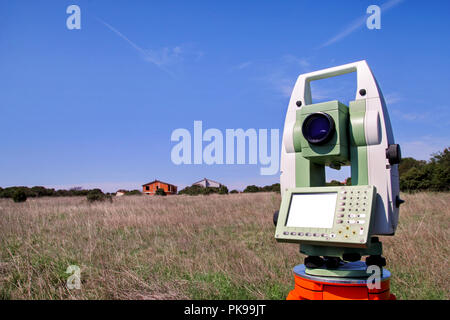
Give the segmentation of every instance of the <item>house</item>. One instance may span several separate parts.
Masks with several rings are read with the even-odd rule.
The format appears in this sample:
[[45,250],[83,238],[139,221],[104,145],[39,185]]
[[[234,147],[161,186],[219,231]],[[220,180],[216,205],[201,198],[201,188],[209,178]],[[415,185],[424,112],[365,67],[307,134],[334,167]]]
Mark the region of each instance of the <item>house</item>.
[[156,190],[160,189],[164,190],[166,194],[170,195],[171,194],[176,194],[177,192],[177,186],[158,180],[154,180],[154,181],[142,185],[143,189],[142,193],[149,195],[154,195],[156,191]]
[[201,180],[192,184],[192,186],[196,185],[201,186],[206,188],[207,187],[212,187],[219,188],[223,185],[221,183],[205,178]]
[[127,191],[125,190],[118,190],[115,195],[118,197],[120,196],[124,196]]

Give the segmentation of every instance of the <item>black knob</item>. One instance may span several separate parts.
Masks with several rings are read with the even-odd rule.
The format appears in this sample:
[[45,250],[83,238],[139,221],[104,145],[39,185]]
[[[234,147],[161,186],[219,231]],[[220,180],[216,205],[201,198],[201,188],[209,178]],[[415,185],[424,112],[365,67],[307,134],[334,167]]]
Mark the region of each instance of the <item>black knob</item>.
[[277,223],[279,212],[278,210],[274,212],[273,218],[273,222],[276,227],[277,225]]
[[391,144],[386,150],[386,157],[391,165],[398,164],[400,163],[401,157],[401,153],[400,146],[397,144]]
[[325,259],[325,265],[327,269],[335,269],[339,267],[341,263],[341,259],[338,257],[324,257]]
[[344,253],[343,256],[343,260],[346,261],[353,262],[362,260],[361,259],[361,254],[357,253]]
[[395,204],[397,208],[399,208],[401,204],[405,202],[405,200],[399,199],[401,198],[397,195],[396,197]]
[[366,258],[366,266],[375,265],[381,268],[384,266],[386,266],[386,259],[380,255],[372,255]]
[[325,263],[325,260],[319,256],[309,256],[304,259],[304,263],[307,268],[318,268],[322,267]]
[[302,104],[302,101],[300,100],[296,102],[296,104],[299,108]]
[[360,91],[359,89],[359,93],[361,96],[365,96],[367,92],[366,91],[365,89],[361,89]]

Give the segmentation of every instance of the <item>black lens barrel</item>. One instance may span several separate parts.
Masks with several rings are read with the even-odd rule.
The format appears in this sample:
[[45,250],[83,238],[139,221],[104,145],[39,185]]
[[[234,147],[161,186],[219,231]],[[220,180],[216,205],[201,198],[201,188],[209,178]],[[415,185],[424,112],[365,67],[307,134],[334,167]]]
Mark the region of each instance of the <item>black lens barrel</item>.
[[302,125],[302,131],[303,135],[308,142],[312,144],[319,145],[324,144],[329,141],[332,137],[334,133],[335,129],[335,123],[333,119],[329,114],[322,112],[317,112],[308,115],[305,119]]

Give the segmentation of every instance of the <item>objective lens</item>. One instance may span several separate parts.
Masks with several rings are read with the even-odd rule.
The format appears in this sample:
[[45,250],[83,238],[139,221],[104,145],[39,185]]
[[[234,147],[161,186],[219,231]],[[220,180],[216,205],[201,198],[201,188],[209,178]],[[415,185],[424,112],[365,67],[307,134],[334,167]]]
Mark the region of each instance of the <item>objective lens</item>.
[[329,140],[332,137],[335,130],[335,126],[333,118],[329,114],[321,112],[319,112],[308,115],[304,121],[302,127],[302,132],[305,138],[309,143],[314,144],[323,144]]

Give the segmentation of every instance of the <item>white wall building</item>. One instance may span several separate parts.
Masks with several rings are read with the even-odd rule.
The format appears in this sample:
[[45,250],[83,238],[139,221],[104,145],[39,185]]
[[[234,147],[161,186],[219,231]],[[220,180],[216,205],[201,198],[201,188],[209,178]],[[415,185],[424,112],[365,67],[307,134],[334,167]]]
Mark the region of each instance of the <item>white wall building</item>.
[[192,184],[193,185],[198,185],[206,188],[207,187],[214,187],[218,188],[222,186],[222,184],[218,182],[205,178],[201,180]]

